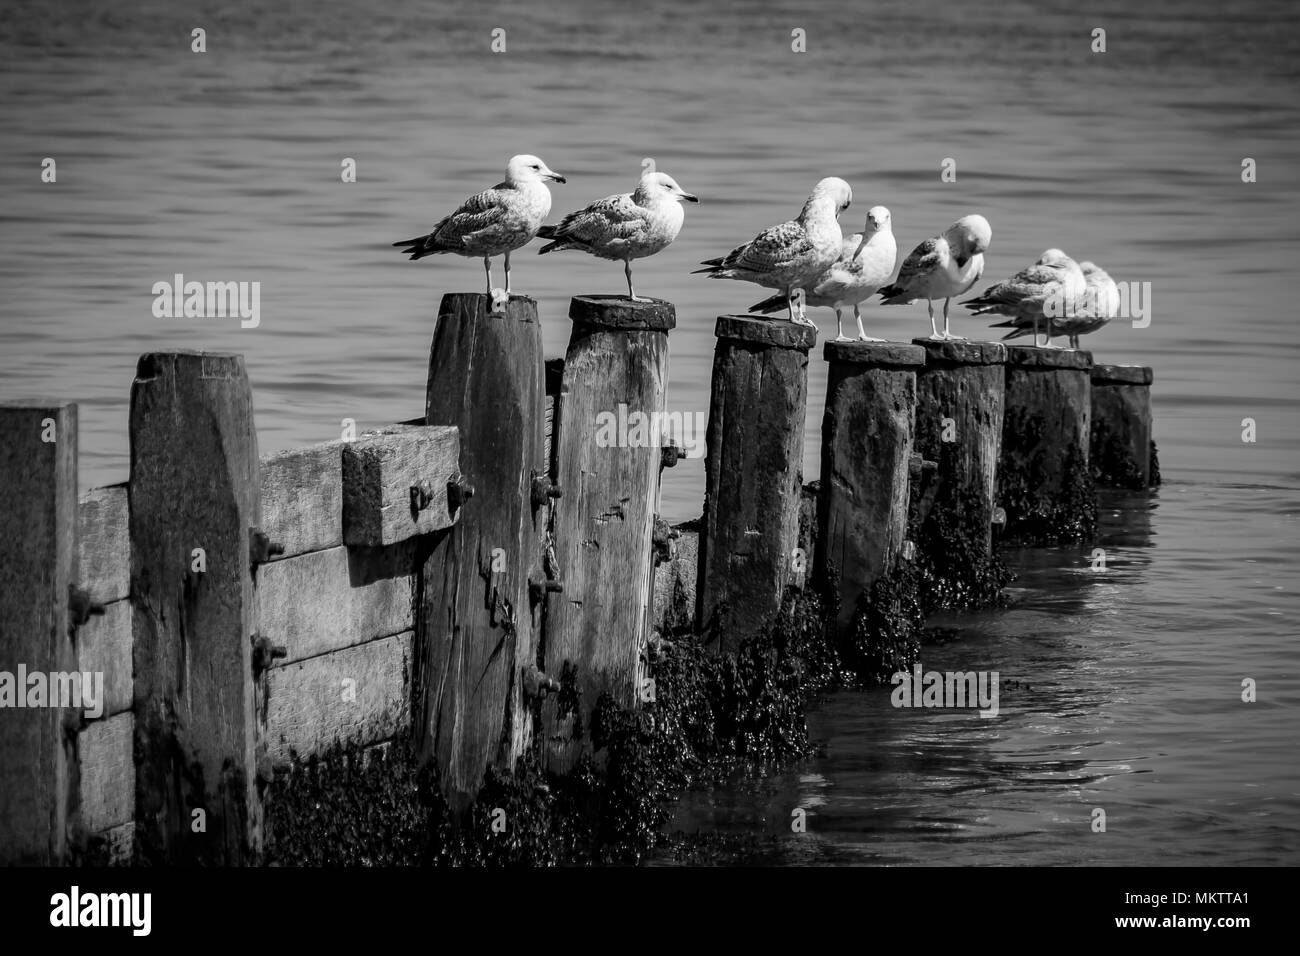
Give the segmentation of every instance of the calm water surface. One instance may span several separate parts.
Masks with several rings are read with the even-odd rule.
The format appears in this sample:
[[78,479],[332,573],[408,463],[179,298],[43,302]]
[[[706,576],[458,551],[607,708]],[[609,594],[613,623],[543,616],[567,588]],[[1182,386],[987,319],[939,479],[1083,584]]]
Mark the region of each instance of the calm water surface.
[[[687,275],[694,264],[793,214],[817,178],[839,174],[856,189],[844,223],[856,231],[871,204],[889,205],[902,251],[971,210],[984,213],[995,229],[987,277],[1000,279],[1055,244],[1125,280],[1152,283],[1153,322],[1143,330],[1117,321],[1089,340],[1099,361],[1153,365],[1156,431],[1166,483],[1157,496],[1107,501],[1105,531],[1110,570],[1089,572],[1086,548],[1019,552],[1014,609],[947,620],[961,639],[924,652],[926,667],[995,670],[1029,689],[1004,688],[1001,718],[892,710],[885,693],[831,696],[810,718],[825,756],[781,775],[689,797],[674,825],[684,830],[787,834],[791,806],[809,809],[809,834],[775,840],[760,858],[787,862],[1296,863],[1300,852],[1300,664],[1295,645],[1300,443],[1293,288],[1300,216],[1300,10],[1287,3],[1072,4],[812,3],[786,14],[755,4],[386,4],[378,11],[343,2],[194,6],[149,0],[128,4],[15,2],[0,10],[0,189],[0,374],[4,398],[47,394],[80,402],[82,487],[126,479],[129,384],[141,351],[177,347],[241,351],[247,358],[263,452],[336,438],[343,417],[369,428],[420,414],[433,319],[443,291],[479,289],[481,266],[469,260],[404,261],[387,244],[422,231],[467,194],[497,181],[510,154],[535,151],[570,180],[554,189],[556,213],[632,186],[647,155],[702,199],[673,247],[637,267],[638,290],[676,302],[669,409],[706,410],[715,315],[744,310],[762,290]],[[539,299],[548,355],[563,354],[570,294],[622,290],[618,264],[516,255],[514,287]],[[261,327],[244,330],[233,320],[155,320],[150,286],[179,272],[192,279],[261,281]],[[667,474],[661,511],[675,521],[699,514],[703,465],[688,460]],[[868,308],[868,330],[897,340],[928,332],[923,307]],[[812,360],[805,477],[815,478],[826,365]],[[1259,681],[1259,703],[1238,702],[1242,677]],[[1108,833],[1088,832],[1089,811],[1107,809]],[[207,29],[207,54],[188,51],[192,27]],[[44,156],[58,160],[58,184],[38,180]],[[341,158],[357,159],[359,182],[340,183]],[[808,31],[808,54],[788,51],[794,27]],[[493,28],[507,29],[507,54],[488,52]],[[1089,52],[1092,28],[1107,29],[1108,52]],[[1241,183],[1242,157],[1257,160],[1258,183]],[[979,338],[983,326],[954,314],[956,330]],[[956,159],[957,183],[940,183],[940,162]],[[1240,441],[1245,417],[1256,419],[1258,442]]]

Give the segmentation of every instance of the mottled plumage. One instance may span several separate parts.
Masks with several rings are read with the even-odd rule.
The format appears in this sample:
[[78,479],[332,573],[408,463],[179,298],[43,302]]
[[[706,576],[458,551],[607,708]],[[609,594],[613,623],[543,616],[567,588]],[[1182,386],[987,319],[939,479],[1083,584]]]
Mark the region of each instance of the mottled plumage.
[[[984,267],[983,254],[991,245],[991,228],[984,216],[973,214],[957,220],[941,235],[929,238],[917,246],[904,261],[895,282],[879,291],[883,304],[905,304],[925,298],[932,327],[932,339],[948,339],[961,338],[950,333],[948,312],[950,299],[969,290],[981,277]],[[937,299],[943,299],[944,332],[940,334],[934,320],[933,301]]]
[[1036,262],[1010,277],[988,288],[983,294],[963,303],[976,315],[992,314],[1010,316],[1009,321],[993,324],[994,328],[1008,327],[1017,330],[1009,339],[1031,330],[1038,346],[1038,325],[1046,318],[1048,322],[1048,348],[1053,327],[1059,319],[1075,312],[1086,289],[1086,280],[1078,264],[1061,250],[1047,249]]
[[490,258],[501,255],[505,256],[506,294],[510,291],[509,253],[525,245],[536,236],[551,207],[551,197],[545,181],[565,182],[564,177],[553,172],[537,157],[525,154],[511,158],[503,182],[466,200],[452,213],[440,220],[428,234],[392,244],[415,260],[432,255],[450,253],[484,259],[489,295],[493,295],[490,268]]
[[[843,237],[838,221],[838,214],[850,205],[852,196],[850,186],[840,178],[829,177],[819,182],[797,218],[766,229],[748,243],[737,247],[723,257],[704,261],[705,269],[695,271],[713,278],[742,280],[782,290],[788,302],[796,289],[812,284],[840,255]],[[802,307],[796,317],[790,304],[791,320],[810,326]]]
[[[859,305],[888,281],[896,263],[897,247],[892,231],[890,210],[882,206],[874,206],[868,213],[864,232],[844,238],[839,257],[806,288],[804,300],[807,305],[832,308],[835,312],[837,321],[837,340],[847,340],[842,331],[842,309],[852,305],[859,329],[859,341],[880,341],[867,336],[863,328]],[[787,303],[783,296],[776,295],[754,305],[749,311],[764,314],[773,314],[785,308]]]
[[[1078,263],[1086,281],[1085,291],[1073,314],[1052,320],[1052,334],[1067,335],[1071,348],[1079,349],[1079,336],[1098,330],[1119,313],[1120,295],[1117,285],[1105,271],[1090,261]],[[1010,339],[1030,334],[1033,326],[1028,323],[1015,329],[1003,338]]]
[[643,176],[634,192],[606,197],[564,217],[557,226],[542,226],[538,235],[552,241],[539,250],[539,255],[574,248],[604,259],[624,261],[630,299],[637,301],[632,284],[630,261],[658,253],[676,239],[684,220],[684,211],[679,201],[698,202],[698,198],[683,191],[669,175],[651,171]]

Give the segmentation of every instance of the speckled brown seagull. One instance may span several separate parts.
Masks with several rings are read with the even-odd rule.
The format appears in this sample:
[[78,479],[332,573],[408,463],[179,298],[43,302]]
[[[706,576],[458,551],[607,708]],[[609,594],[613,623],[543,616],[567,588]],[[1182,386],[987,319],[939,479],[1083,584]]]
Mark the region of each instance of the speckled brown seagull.
[[[440,220],[427,235],[394,243],[413,260],[444,253],[483,258],[487,280],[487,293],[496,303],[510,294],[510,253],[534,239],[551,208],[551,197],[546,181],[565,183],[565,178],[551,170],[537,156],[522,154],[513,157],[508,164],[504,182],[466,199],[454,212]],[[491,281],[491,258],[504,255],[505,290],[494,290]]]

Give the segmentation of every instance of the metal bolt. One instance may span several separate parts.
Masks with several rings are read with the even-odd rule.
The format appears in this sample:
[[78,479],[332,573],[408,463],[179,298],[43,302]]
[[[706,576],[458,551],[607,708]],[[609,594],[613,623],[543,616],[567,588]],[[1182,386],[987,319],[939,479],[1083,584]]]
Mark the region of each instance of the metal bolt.
[[88,592],[74,584],[69,584],[69,609],[73,627],[79,627],[84,626],[92,615],[102,615],[106,612],[104,605],[92,601]]
[[1004,508],[1000,507],[995,507],[993,513],[991,524],[999,526],[1005,525],[1007,520],[1007,516]]
[[267,535],[258,527],[254,526],[249,529],[249,543],[250,563],[254,565],[266,563],[271,557],[284,554],[284,546],[280,543],[271,541]]
[[531,501],[533,509],[540,508],[549,501],[562,497],[562,489],[558,486],[551,483],[545,476],[533,473],[531,488]]
[[523,689],[526,696],[535,699],[543,697],[547,691],[558,693],[562,688],[560,683],[547,675],[535,666],[529,665],[522,669]]
[[287,649],[281,645],[273,645],[269,639],[257,634],[253,634],[250,639],[253,647],[252,663],[254,675],[257,676],[270,667],[273,661],[287,657]]
[[661,468],[669,468],[674,467],[682,456],[680,448],[675,444],[671,442],[661,448]]
[[530,579],[528,584],[530,597],[534,603],[540,603],[546,593],[563,593],[563,587],[562,582],[551,580],[538,581],[534,579]]
[[412,512],[418,512],[424,510],[432,502],[434,495],[432,488],[427,482],[420,482],[419,484],[410,486],[410,503]]
[[467,483],[463,475],[458,474],[447,483],[447,495],[449,511],[455,511],[462,507],[467,500],[473,497],[475,492],[473,486]]

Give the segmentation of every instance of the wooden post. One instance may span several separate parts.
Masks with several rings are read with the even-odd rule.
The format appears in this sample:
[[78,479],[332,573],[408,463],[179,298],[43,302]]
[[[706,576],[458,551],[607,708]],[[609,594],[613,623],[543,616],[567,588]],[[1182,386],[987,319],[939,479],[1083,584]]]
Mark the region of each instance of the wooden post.
[[817,551],[819,579],[824,580],[831,564],[839,573],[840,605],[837,623],[842,633],[852,627],[859,596],[893,569],[905,541],[916,404],[916,374],[925,362],[925,351],[917,346],[894,343],[826,342],[823,355],[830,364],[823,427]]
[[917,501],[912,502],[913,537],[921,566],[926,569],[927,599],[936,602],[979,603],[992,597],[984,586],[992,550],[992,527],[996,504],[996,474],[1000,453],[1004,412],[1006,347],[996,342],[934,341],[920,337],[912,342],[925,350],[925,364],[917,373],[915,452],[937,466],[928,480],[934,483],[932,504],[923,519],[917,512]]
[[1092,356],[1090,352],[1009,345],[1007,353],[1004,424],[997,496],[1007,515],[1006,538],[1024,543],[1087,538],[1096,528],[1096,503],[1089,461]]
[[425,561],[417,639],[420,697],[415,720],[424,761],[436,760],[442,791],[458,816],[468,807],[479,790],[486,767],[496,759],[511,765],[531,739],[532,717],[522,691],[520,670],[536,664],[536,647],[528,581],[539,574],[544,513],[532,505],[533,476],[544,472],[544,377],[541,332],[535,299],[512,295],[504,313],[495,312],[485,294],[454,293],[443,296],[432,345],[426,403],[427,424],[459,426],[461,479],[449,503],[462,509],[458,520]]
[[1090,464],[1097,485],[1143,490],[1151,486],[1152,418],[1150,396],[1153,373],[1152,368],[1139,366],[1096,365],[1091,371],[1091,421]]
[[136,838],[142,860],[151,864],[198,863],[237,865],[253,861],[260,849],[261,809],[255,785],[255,682],[252,652],[255,627],[251,532],[260,524],[259,467],[251,395],[242,355],[187,352],[147,353],[140,358],[131,392],[130,425],[131,466],[129,487],[136,773]]
[[0,694],[0,865],[57,865],[66,862],[69,825],[76,821],[78,785],[75,738],[80,722],[80,707],[56,707],[62,684],[54,676],[77,671],[77,657],[71,637],[70,587],[76,583],[77,459],[77,405],[63,402],[0,403],[0,573]]
[[548,695],[541,708],[547,765],[555,772],[566,772],[590,743],[591,713],[601,694],[608,692],[619,705],[630,707],[636,702],[651,613],[654,520],[657,511],[663,436],[660,431],[667,383],[668,333],[676,324],[673,304],[660,300],[639,303],[615,296],[583,296],[572,298],[569,314],[574,323],[564,361],[555,419],[555,483],[562,495],[553,504],[553,542],[561,591],[547,596],[543,672],[564,686],[560,695]]
[[718,653],[734,651],[742,640],[761,631],[779,612],[785,588],[800,576],[793,571],[798,544],[809,349],[816,343],[816,329],[789,322],[726,314],[718,318],[707,435],[706,492],[699,546],[697,618],[702,629],[716,628]]

